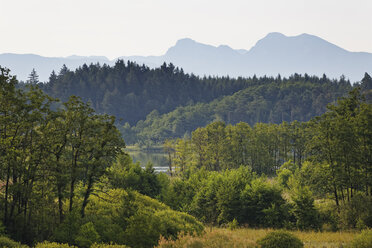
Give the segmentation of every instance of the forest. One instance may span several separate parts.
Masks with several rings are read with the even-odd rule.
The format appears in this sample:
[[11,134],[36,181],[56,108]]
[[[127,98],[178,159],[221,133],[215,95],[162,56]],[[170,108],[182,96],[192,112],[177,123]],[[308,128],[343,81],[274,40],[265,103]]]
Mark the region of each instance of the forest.
[[[343,77],[339,80],[296,75],[287,79],[275,78],[198,78],[170,65],[155,69],[120,61],[113,67],[94,65],[82,67],[73,72],[64,67],[58,75],[52,73],[49,83],[41,84],[34,73],[28,83],[20,83],[6,68],[0,68],[0,178],[1,182],[0,201],[0,244],[4,247],[97,247],[232,247],[228,244],[235,236],[224,233],[265,228],[288,230],[275,235],[290,236],[297,231],[313,232],[345,232],[350,239],[323,246],[310,246],[305,236],[292,247],[314,247],[367,247],[371,244],[372,212],[372,79],[367,73],[360,84],[351,85]],[[126,142],[142,132],[144,143],[150,136],[149,144],[162,144],[168,156],[169,174],[156,173],[150,162],[143,170],[125,151]],[[242,245],[238,246],[239,239],[233,240],[237,247],[268,247],[269,232],[266,239],[261,234]],[[114,115],[128,123],[121,128]],[[157,131],[162,125],[173,132]],[[182,125],[170,124],[177,120]],[[201,120],[196,125],[192,120]]]
[[320,78],[315,76],[295,74],[288,78],[282,78],[279,74],[276,78],[270,77],[233,78],[225,77],[198,77],[192,74],[187,74],[181,69],[171,64],[164,64],[158,68],[152,69],[129,62],[118,60],[113,67],[98,64],[84,65],[72,72],[65,66],[57,73],[53,72],[50,76],[49,81],[45,83],[38,82],[37,72],[33,72],[27,83],[38,85],[45,93],[66,102],[72,94],[78,96],[85,102],[89,102],[97,113],[114,115],[119,128],[124,135],[126,143],[131,145],[150,146],[161,144],[168,138],[178,138],[188,135],[198,127],[202,127],[214,121],[223,121],[229,124],[236,124],[242,121],[253,125],[259,122],[279,124],[283,122],[306,121],[325,112],[327,104],[334,102],[340,97],[345,96],[353,87],[349,81],[343,77],[339,79],[329,79],[325,74]]

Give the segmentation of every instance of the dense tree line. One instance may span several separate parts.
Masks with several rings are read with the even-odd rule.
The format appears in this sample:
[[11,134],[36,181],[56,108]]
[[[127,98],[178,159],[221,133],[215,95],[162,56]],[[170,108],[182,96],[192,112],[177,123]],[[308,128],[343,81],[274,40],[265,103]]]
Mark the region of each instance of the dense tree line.
[[264,78],[256,79],[259,83],[250,85],[234,94],[220,98],[208,103],[199,103],[191,105],[178,107],[174,111],[162,115],[156,110],[150,113],[144,121],[139,121],[136,126],[131,127],[129,124],[124,125],[122,131],[126,140],[130,143],[137,143],[141,145],[150,145],[156,143],[161,143],[166,138],[170,138],[181,137],[189,134],[198,127],[202,127],[214,121],[222,121],[229,124],[236,124],[240,122],[245,122],[252,126],[256,123],[277,123],[299,121],[303,122],[320,115],[326,111],[326,107],[328,103],[335,102],[338,97],[345,96],[352,88],[351,84],[342,78],[339,80],[330,80],[325,77],[321,78],[296,75],[287,79],[275,78]]
[[241,122],[234,126],[219,122],[212,123],[203,128],[199,128],[194,131],[190,139],[178,139],[174,141],[169,140],[165,142],[166,147],[172,149],[166,149],[172,159],[172,165],[179,171],[185,171],[186,167],[194,167],[198,169],[202,168],[213,171],[221,171],[227,169],[237,168],[243,164],[250,167],[259,174],[273,175],[285,161],[293,160],[295,164],[301,165],[306,158],[307,154],[305,148],[309,133],[306,123],[301,123],[296,121],[291,123],[284,122],[281,124],[271,124],[257,123],[252,127],[246,123]]
[[204,228],[196,219],[186,214],[176,212],[158,201],[134,192],[123,190],[119,180],[116,185],[108,182],[108,177],[113,177],[110,168],[116,163],[121,163],[118,157],[125,156],[123,149],[125,145],[121,135],[116,126],[114,117],[104,114],[98,114],[78,97],[71,96],[68,101],[61,103],[49,97],[34,85],[29,85],[23,90],[17,88],[17,79],[9,74],[9,70],[0,67],[0,192],[0,236],[5,233],[18,241],[32,245],[39,241],[50,240],[77,245],[81,247],[89,247],[94,243],[104,242],[130,245],[132,247],[149,247],[155,245],[160,236],[175,238],[178,232],[199,232]]
[[[336,104],[329,106],[326,113],[307,122],[302,123],[295,121],[291,123],[273,124],[258,123],[252,127],[246,123],[239,123],[235,126],[217,122],[212,123],[203,128],[196,129],[189,138],[166,141],[164,146],[169,155],[172,171],[180,178],[171,182],[162,196],[164,201],[175,209],[183,209],[209,223],[226,223],[236,219],[239,223],[257,226],[281,227],[294,225],[300,229],[320,228],[321,219],[334,227],[350,228],[372,226],[372,163],[372,105],[365,100],[360,88],[355,88],[350,92],[348,97],[339,99]],[[332,199],[334,206],[332,211],[327,204],[319,205],[323,212],[315,208],[314,201],[315,196],[319,199]],[[275,176],[276,185],[257,175]],[[283,191],[288,191],[290,196],[289,201],[283,197]]]
[[207,102],[224,95],[229,95],[254,83],[250,80],[240,78],[238,79],[231,79],[227,77],[217,78],[208,77],[200,78],[194,75],[185,74],[182,69],[180,69],[171,64],[163,64],[160,68],[151,69],[143,65],[141,66],[131,62],[126,63],[119,59],[113,67],[105,65],[84,65],[74,71],[70,71],[67,67],[63,67],[58,74],[53,72],[50,77],[49,82],[40,85],[45,92],[52,96],[65,101],[72,95],[80,96],[86,102],[91,102],[91,106],[99,113],[105,113],[113,115],[124,120],[132,125],[145,118],[147,114],[156,109],[160,113],[166,113],[172,110],[176,107],[195,102]]
[[217,120],[232,124],[243,121],[253,126],[256,122],[273,123],[279,124],[284,121],[291,122],[295,120],[306,121],[325,112],[327,104],[335,101],[338,97],[345,96],[352,87],[349,81],[342,77],[338,80],[332,80],[323,75],[323,77],[295,74],[288,78],[272,77],[231,78],[227,77],[200,77],[184,73],[182,69],[178,68],[171,64],[163,64],[160,68],[151,69],[143,65],[141,66],[135,63],[118,60],[114,66],[100,65],[84,65],[72,72],[65,65],[58,74],[52,73],[48,82],[44,84],[38,82],[35,70],[30,75],[29,84],[38,84],[47,94],[65,101],[72,95],[80,96],[84,102],[90,102],[92,107],[96,112],[114,115],[125,124],[121,130],[127,143],[131,144],[150,145],[163,142],[165,138],[181,137],[185,134],[189,134],[197,128]]

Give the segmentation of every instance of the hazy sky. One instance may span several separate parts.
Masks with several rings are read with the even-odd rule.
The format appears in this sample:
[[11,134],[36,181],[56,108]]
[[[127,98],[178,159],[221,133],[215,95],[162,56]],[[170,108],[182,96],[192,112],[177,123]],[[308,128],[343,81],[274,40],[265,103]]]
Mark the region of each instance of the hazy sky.
[[0,53],[33,53],[45,56],[92,55],[103,55],[112,58],[125,55],[161,55],[180,38],[188,37],[200,42],[215,45],[225,44],[237,49],[250,49],[258,39],[262,38],[269,32],[280,32],[289,36],[305,33],[314,34],[348,50],[372,52],[372,0],[0,0]]

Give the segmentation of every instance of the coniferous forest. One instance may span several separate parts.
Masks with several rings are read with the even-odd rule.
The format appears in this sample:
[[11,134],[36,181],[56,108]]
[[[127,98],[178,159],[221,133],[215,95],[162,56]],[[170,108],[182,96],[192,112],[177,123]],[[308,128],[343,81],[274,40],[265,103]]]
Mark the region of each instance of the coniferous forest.
[[279,75],[275,78],[269,77],[253,78],[206,77],[201,78],[193,75],[186,74],[180,69],[171,64],[164,64],[159,68],[152,69],[129,62],[119,60],[113,67],[96,65],[84,65],[73,72],[64,66],[58,74],[52,72],[48,83],[38,84],[45,93],[66,102],[71,95],[79,96],[85,102],[89,102],[92,108],[99,113],[107,113],[116,117],[127,144],[152,145],[161,143],[167,138],[178,138],[190,133],[198,127],[202,127],[214,121],[223,121],[229,124],[235,124],[242,121],[252,125],[259,122],[279,124],[283,122],[306,121],[325,112],[327,104],[334,102],[340,97],[345,96],[352,88],[351,83],[343,77],[339,79],[328,79],[325,74],[321,78],[314,76],[295,74],[288,78],[283,78]]
[[[40,83],[34,70],[28,82],[19,83],[9,70],[0,67],[0,181],[0,244],[4,247],[134,247],[273,247],[268,244],[276,235],[290,239],[293,247],[321,247],[368,247],[372,242],[372,153],[372,78],[366,73],[360,83],[352,84],[343,77],[337,79],[295,74],[289,78],[275,77],[230,78],[226,77],[199,77],[187,74],[170,64],[154,69],[119,60],[114,66],[84,65],[73,72],[64,66],[59,73],[52,72],[48,82]],[[156,173],[150,162],[144,169],[126,153],[125,144],[143,146],[162,145],[168,157],[169,173]],[[254,233],[261,228],[283,229],[287,231],[260,233],[244,241],[236,235],[244,230]],[[305,235],[309,231],[326,233],[328,240],[321,242]],[[339,238],[330,239],[335,231],[344,232],[345,239]]]

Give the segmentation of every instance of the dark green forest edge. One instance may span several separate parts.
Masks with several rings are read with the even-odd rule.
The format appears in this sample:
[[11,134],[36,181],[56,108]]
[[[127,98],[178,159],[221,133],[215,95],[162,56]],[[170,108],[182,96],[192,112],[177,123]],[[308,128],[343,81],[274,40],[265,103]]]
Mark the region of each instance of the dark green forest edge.
[[[81,97],[84,102],[90,102],[97,113],[105,113],[116,116],[121,130],[127,144],[137,144],[143,146],[150,146],[163,143],[164,139],[188,136],[197,128],[219,120],[229,124],[236,124],[240,122],[246,122],[251,126],[258,122],[281,124],[284,121],[291,122],[295,120],[303,122],[320,115],[326,111],[327,104],[334,102],[340,97],[345,96],[352,88],[351,83],[342,77],[338,80],[328,79],[324,74],[322,78],[314,76],[295,74],[288,78],[283,78],[279,75],[275,78],[270,77],[252,78],[206,77],[201,78],[193,75],[185,74],[182,69],[176,68],[171,64],[164,64],[159,68],[153,69],[130,62],[125,63],[119,60],[113,67],[96,65],[85,65],[75,71],[70,71],[64,66],[58,74],[53,72],[48,83],[38,85],[49,95],[67,101],[72,94]],[[34,84],[38,82],[36,78],[31,80]]]
[[[306,230],[340,230],[372,228],[372,107],[370,102],[372,80],[367,73],[361,83],[353,86],[343,78],[339,80],[296,75],[288,79],[272,78],[231,79],[227,78],[200,78],[186,74],[170,65],[151,70],[145,67],[119,61],[114,67],[94,65],[81,67],[73,73],[64,67],[58,75],[53,73],[48,84],[38,84],[36,74],[31,75],[29,83],[21,84],[6,69],[0,68],[0,115],[1,189],[0,214],[2,222],[0,242],[20,246],[9,238],[30,246],[43,247],[67,247],[43,241],[63,243],[80,247],[118,247],[152,247],[157,245],[159,238],[176,239],[180,232],[197,235],[202,233],[206,225],[234,227],[239,226],[280,228]],[[124,152],[126,136],[131,143],[156,144],[163,143],[169,158],[170,174],[156,174],[150,163],[143,169]],[[123,139],[114,117],[103,113],[114,114],[128,122],[124,127]],[[52,99],[58,95],[63,101]],[[83,98],[71,96],[73,92]]]

